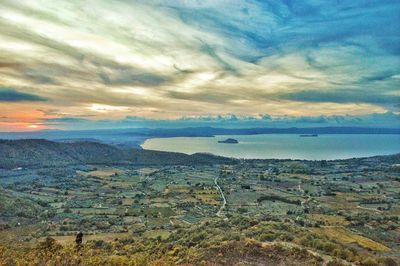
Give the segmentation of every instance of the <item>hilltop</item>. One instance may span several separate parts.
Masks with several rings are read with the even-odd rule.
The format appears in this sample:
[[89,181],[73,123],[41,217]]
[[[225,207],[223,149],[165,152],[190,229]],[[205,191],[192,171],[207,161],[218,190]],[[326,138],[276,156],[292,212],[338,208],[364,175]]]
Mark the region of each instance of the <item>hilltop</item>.
[[153,165],[178,165],[224,163],[230,163],[235,160],[208,154],[196,154],[190,155],[179,153],[134,149],[121,148],[111,145],[94,142],[85,141],[69,142],[57,142],[41,139],[24,139],[20,140],[0,140],[0,168],[36,167],[69,165],[80,164],[114,164]]

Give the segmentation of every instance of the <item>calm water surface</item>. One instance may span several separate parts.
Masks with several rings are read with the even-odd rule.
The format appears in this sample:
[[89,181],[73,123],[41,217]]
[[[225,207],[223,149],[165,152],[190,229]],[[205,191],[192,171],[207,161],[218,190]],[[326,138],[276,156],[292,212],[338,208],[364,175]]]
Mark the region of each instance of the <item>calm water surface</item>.
[[[260,135],[231,135],[227,136],[221,135],[212,138],[192,137],[157,138],[146,140],[142,147],[145,149],[178,152],[189,154],[200,152],[205,152],[223,156],[239,158],[280,159],[301,159],[318,160],[343,159],[357,157],[362,157],[400,153],[400,135],[374,135],[348,134],[320,135],[317,137],[300,137],[294,134],[265,134]],[[219,140],[224,140],[228,138],[233,138],[238,140],[240,144],[228,144],[218,143]]]

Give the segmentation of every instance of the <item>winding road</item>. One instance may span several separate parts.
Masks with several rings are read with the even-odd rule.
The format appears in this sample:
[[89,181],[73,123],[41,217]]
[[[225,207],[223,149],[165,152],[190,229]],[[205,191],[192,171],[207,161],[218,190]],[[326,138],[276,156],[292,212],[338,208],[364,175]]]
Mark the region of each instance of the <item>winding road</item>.
[[218,211],[216,215],[219,217],[221,217],[221,214],[225,207],[227,203],[225,196],[222,190],[217,181],[218,181],[219,176],[215,177],[214,181],[215,185],[217,188],[217,189],[221,195],[221,196],[223,200],[223,204]]

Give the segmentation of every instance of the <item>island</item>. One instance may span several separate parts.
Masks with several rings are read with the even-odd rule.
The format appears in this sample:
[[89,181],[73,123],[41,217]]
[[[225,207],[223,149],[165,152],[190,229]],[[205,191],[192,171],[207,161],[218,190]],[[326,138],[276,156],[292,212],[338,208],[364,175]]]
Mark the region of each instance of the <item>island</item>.
[[217,142],[220,143],[233,144],[237,144],[239,143],[238,140],[232,138],[228,138],[228,139],[220,141]]
[[301,135],[299,136],[301,137],[318,137],[318,134],[303,134]]

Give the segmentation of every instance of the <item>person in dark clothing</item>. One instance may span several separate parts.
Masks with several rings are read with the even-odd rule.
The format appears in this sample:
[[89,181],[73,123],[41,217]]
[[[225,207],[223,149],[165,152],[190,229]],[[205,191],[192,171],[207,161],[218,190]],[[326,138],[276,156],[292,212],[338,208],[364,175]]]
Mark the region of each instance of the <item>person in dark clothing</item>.
[[83,233],[81,232],[80,231],[77,235],[75,240],[77,249],[81,249],[80,248],[82,244],[83,238]]

